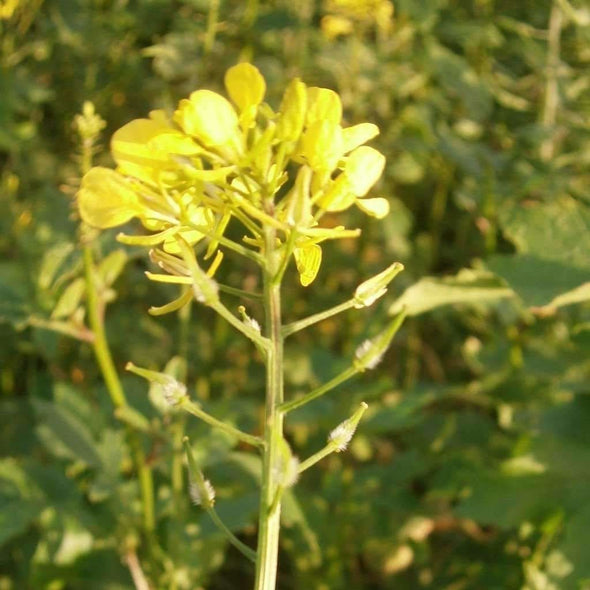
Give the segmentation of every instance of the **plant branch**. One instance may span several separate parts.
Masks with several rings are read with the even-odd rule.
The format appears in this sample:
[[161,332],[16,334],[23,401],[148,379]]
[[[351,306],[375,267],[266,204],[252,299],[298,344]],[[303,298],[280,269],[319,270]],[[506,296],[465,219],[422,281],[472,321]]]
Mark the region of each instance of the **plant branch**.
[[329,318],[337,314],[345,311],[353,307],[354,307],[354,299],[351,299],[343,303],[337,305],[322,312],[317,313],[303,319],[291,323],[284,326],[282,330],[282,334],[284,338],[304,329],[314,324]]
[[201,409],[200,405],[192,401],[187,397],[185,397],[179,402],[178,407],[195,416],[212,426],[220,429],[229,434],[250,445],[259,447],[264,446],[264,442],[260,437],[248,434],[214,417]]
[[302,406],[315,399],[323,395],[357,374],[362,371],[360,368],[353,366],[347,369],[326,383],[300,398],[283,403],[279,408],[283,413],[287,413]]

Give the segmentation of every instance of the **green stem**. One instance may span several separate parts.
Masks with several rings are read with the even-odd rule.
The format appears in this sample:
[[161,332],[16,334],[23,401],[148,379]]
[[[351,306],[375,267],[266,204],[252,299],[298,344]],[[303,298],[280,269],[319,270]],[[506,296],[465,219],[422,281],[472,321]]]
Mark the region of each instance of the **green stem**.
[[265,360],[266,366],[266,399],[264,436],[265,440],[260,507],[255,590],[274,590],[276,586],[280,525],[281,503],[278,493],[280,472],[276,467],[280,462],[280,447],[283,436],[283,413],[278,409],[283,399],[283,338],[281,332],[281,311],[280,282],[275,280],[280,263],[276,246],[276,230],[271,226],[267,226],[265,233],[265,253],[267,263],[264,270],[264,300],[266,323],[266,334],[269,342],[268,353]]
[[264,446],[264,441],[259,437],[245,433],[238,429],[212,416],[203,410],[201,408],[198,404],[189,400],[188,398],[185,398],[180,402],[179,407],[210,425],[216,427],[246,443],[255,446]]
[[219,517],[215,509],[212,507],[207,510],[210,517],[219,529],[223,531],[227,537],[230,543],[252,562],[256,562],[256,552],[255,552],[236,537],[227,527]]
[[546,77],[545,92],[541,116],[541,121],[544,127],[550,131],[550,135],[541,143],[539,151],[541,159],[546,162],[552,159],[556,149],[556,134],[554,128],[557,118],[557,114],[559,107],[559,75],[561,34],[564,20],[559,0],[553,2],[549,20],[548,37],[548,47],[546,63]]
[[[184,455],[183,450],[183,441],[186,419],[186,415],[181,414],[173,416],[173,421],[171,425],[172,445],[171,484],[174,501],[174,508],[177,515],[181,515],[184,504],[184,489],[183,471],[184,467],[183,462]],[[178,324],[179,328],[178,347],[178,354],[181,359],[177,376],[182,383],[186,383],[187,377],[188,353],[189,349],[190,323],[192,308],[192,303],[185,306],[178,311]],[[190,287],[183,285],[183,292],[190,291]]]
[[218,25],[219,11],[220,0],[210,0],[206,34],[204,42],[204,54],[206,55],[211,52],[214,44]]
[[359,368],[352,366],[347,369],[326,383],[300,398],[281,404],[280,409],[284,414],[304,405],[313,400],[323,395],[360,372]]
[[301,473],[308,469],[330,454],[336,451],[338,447],[335,443],[329,442],[327,445],[304,461],[299,465],[298,472]]
[[310,326],[351,308],[354,306],[354,300],[352,299],[322,312],[315,314],[303,319],[284,326],[282,330],[282,334],[284,338]]
[[[105,332],[103,312],[104,308],[98,293],[95,278],[95,269],[91,247],[86,245],[83,251],[85,271],[87,307],[89,324],[95,336],[92,344],[95,355],[113,405],[115,409],[126,407],[128,404],[112,358]],[[135,432],[128,427],[128,437],[139,479],[142,500],[143,520],[144,529],[150,545],[152,544],[155,527],[153,482],[152,473],[146,462],[146,457],[139,438]]]

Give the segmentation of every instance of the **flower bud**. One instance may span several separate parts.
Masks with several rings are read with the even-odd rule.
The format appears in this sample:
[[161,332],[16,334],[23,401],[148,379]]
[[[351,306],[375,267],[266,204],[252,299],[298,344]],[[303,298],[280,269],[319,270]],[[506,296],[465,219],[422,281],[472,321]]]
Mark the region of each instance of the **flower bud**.
[[195,505],[200,505],[206,510],[212,510],[215,499],[215,491],[210,481],[205,479],[203,474],[197,464],[190,446],[188,437],[183,437],[183,444],[186,454],[189,473],[189,494],[192,501]]
[[261,332],[261,327],[259,323],[256,319],[252,318],[248,315],[244,306],[239,306],[238,311],[242,318],[243,323],[247,326],[255,330],[260,334]]
[[201,481],[195,482],[193,481],[189,483],[189,494],[192,502],[196,505],[201,505],[205,508],[212,507],[215,500],[215,491],[209,480],[205,480],[201,473]]
[[406,312],[402,310],[392,321],[387,328],[371,340],[367,340],[358,347],[355,354],[354,366],[361,372],[367,369],[373,369],[378,365],[389,346],[393,338],[399,329],[405,318]]
[[354,308],[368,307],[386,293],[388,284],[404,269],[403,263],[395,262],[382,272],[367,280],[360,284],[355,291],[354,298]]
[[359,422],[368,407],[368,405],[363,401],[360,406],[354,414],[348,419],[344,421],[329,433],[328,441],[335,447],[336,452],[343,452],[347,447],[355,432]]
[[186,386],[177,380],[172,376],[165,373],[158,372],[138,367],[129,361],[124,368],[133,373],[146,379],[151,383],[158,384],[161,388],[163,397],[170,406],[176,406],[186,399],[188,399]]

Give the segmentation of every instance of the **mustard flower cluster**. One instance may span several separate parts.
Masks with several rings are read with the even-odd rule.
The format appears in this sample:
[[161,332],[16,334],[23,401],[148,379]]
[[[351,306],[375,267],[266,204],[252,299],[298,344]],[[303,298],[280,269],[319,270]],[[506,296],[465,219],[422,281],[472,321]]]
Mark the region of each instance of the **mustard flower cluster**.
[[226,71],[225,86],[230,99],[209,90],[198,90],[180,102],[171,119],[161,110],[151,112],[148,118],[134,120],[119,129],[112,138],[111,151],[117,168],[94,167],[84,177],[77,197],[80,215],[87,224],[101,229],[119,226],[136,217],[148,232],[148,236],[121,236],[121,241],[153,247],[152,256],[168,273],[185,278],[189,273],[182,255],[183,244],[193,245],[208,237],[209,241],[205,259],[217,254],[209,271],[210,276],[220,261],[219,242],[231,246],[223,234],[231,219],[240,221],[247,233],[241,246],[262,252],[264,227],[269,224],[274,228],[285,257],[294,256],[301,283],[306,287],[315,279],[321,263],[321,241],[358,235],[358,230],[348,230],[343,227],[322,228],[319,223],[324,213],[341,211],[355,205],[368,214],[380,218],[389,211],[387,199],[366,197],[383,172],[385,158],[380,152],[364,144],[378,134],[378,128],[369,122],[343,128],[341,100],[333,90],[307,86],[297,78],[288,85],[277,112],[264,102],[266,84],[257,67],[243,62]]
[[388,33],[392,28],[394,9],[393,3],[388,0],[325,0],[323,4],[324,10],[327,14],[322,18],[321,27],[324,34],[328,39],[334,39],[338,37],[350,35],[360,28],[365,29],[369,27],[374,27],[382,33]]

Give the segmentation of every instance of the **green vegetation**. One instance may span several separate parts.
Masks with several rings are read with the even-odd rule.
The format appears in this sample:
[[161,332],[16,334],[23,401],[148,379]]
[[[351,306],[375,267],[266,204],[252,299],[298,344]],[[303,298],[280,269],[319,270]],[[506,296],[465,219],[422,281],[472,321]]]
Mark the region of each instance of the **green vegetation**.
[[[172,115],[180,100],[202,87],[223,94],[225,72],[240,61],[252,62],[266,79],[266,101],[276,110],[291,79],[335,90],[343,100],[343,127],[369,122],[381,129],[371,144],[387,157],[383,176],[369,196],[386,197],[391,212],[380,222],[355,209],[331,212],[321,224],[363,229],[360,237],[326,241],[315,280],[291,262],[283,282],[284,359],[287,450],[300,458],[298,485],[283,491],[277,588],[588,590],[590,586],[590,190],[590,13],[582,0],[504,2],[499,0],[366,2],[154,0],[2,0],[0,16],[0,589],[205,589],[254,588],[253,553],[257,546],[261,465],[255,447],[264,432],[265,356],[221,317],[196,302],[159,317],[179,294],[179,286],[146,280],[145,272],[161,273],[142,248],[116,242],[117,229],[96,230],[81,226],[75,203],[82,175],[92,165],[113,168],[108,142],[116,130],[158,108]],[[247,313],[264,325],[264,299],[245,299],[244,293],[264,293],[255,262],[238,258],[229,250],[214,276],[234,317],[254,331]],[[404,309],[407,317],[380,364],[300,408],[289,404],[347,372],[360,343],[383,332]],[[349,301],[358,285],[397,261],[406,268],[371,309],[347,309],[302,331],[298,320]],[[349,417],[358,430],[343,454],[325,436]],[[167,378],[187,384],[190,403],[181,395],[173,407],[164,400]],[[243,228],[230,222],[219,250],[242,243]],[[216,488],[214,508],[206,479]]]

